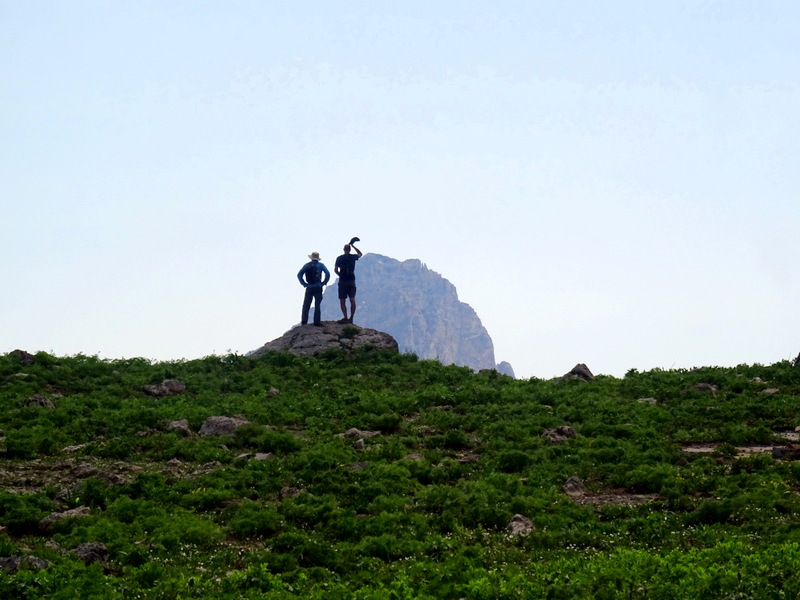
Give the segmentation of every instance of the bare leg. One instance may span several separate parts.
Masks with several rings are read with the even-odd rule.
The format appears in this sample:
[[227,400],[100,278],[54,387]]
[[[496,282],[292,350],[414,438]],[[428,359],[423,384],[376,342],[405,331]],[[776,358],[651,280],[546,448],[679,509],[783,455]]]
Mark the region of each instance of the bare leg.
[[[355,314],[356,310],[356,304],[355,297],[350,297],[350,302],[351,314],[349,319],[351,323],[353,322],[353,318]],[[344,301],[341,302],[344,304]]]

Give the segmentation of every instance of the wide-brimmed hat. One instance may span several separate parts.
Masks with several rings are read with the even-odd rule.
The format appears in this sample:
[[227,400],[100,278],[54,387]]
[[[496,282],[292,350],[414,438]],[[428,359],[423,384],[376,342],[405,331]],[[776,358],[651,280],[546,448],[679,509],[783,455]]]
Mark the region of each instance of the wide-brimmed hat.
[[313,260],[320,260],[320,256],[319,252],[312,252],[308,257]]

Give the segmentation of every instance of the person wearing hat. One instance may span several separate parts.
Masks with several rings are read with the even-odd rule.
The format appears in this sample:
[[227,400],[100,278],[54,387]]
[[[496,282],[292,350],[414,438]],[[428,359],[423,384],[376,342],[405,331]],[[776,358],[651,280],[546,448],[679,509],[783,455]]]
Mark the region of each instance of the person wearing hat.
[[321,326],[321,303],[323,295],[323,288],[328,282],[330,278],[330,273],[326,267],[320,260],[320,256],[318,252],[313,252],[308,256],[311,260],[302,267],[297,275],[298,279],[305,289],[305,293],[301,317],[301,324],[305,326],[308,322],[309,310],[313,299],[315,304],[313,325],[317,326]]

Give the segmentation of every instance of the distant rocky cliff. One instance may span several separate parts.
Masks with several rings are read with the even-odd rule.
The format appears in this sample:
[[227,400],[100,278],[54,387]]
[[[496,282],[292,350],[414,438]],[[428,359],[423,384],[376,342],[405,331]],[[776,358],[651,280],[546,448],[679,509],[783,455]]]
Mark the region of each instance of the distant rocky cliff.
[[[513,371],[508,363],[496,364],[492,340],[474,310],[467,304],[459,300],[455,286],[439,274],[427,268],[421,261],[414,259],[401,261],[378,254],[370,253],[358,261],[356,269],[358,291],[355,324],[385,332],[397,340],[401,352],[412,352],[423,359],[436,359],[445,364],[468,366],[476,370],[491,368],[513,376]],[[322,307],[322,319],[337,320],[342,317],[334,278],[326,291]]]

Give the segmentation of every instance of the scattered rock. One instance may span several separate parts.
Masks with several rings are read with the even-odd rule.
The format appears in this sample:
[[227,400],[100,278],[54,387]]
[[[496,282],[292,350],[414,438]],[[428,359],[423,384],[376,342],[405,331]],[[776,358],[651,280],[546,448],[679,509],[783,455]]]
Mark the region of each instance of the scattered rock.
[[564,492],[571,498],[579,498],[587,494],[587,490],[582,480],[574,475],[568,478],[563,487]]
[[267,397],[275,397],[280,394],[280,391],[274,387],[270,387],[267,391],[266,394]]
[[509,535],[513,537],[520,536],[524,536],[530,534],[533,530],[533,522],[528,518],[520,514],[515,514],[512,518],[507,526],[507,531]]
[[261,452],[257,452],[254,457],[253,459],[257,461],[263,461],[270,460],[274,458],[274,454],[270,452],[266,453]]
[[39,528],[42,530],[46,530],[55,522],[70,518],[75,518],[87,516],[90,514],[90,508],[86,506],[83,506],[62,512],[55,512],[50,514],[39,522]]
[[9,557],[4,557],[0,558],[0,571],[4,571],[14,575],[16,573],[21,569],[25,568],[31,570],[40,570],[47,569],[50,565],[49,561],[33,556],[27,556],[23,557],[19,556],[13,556]]
[[222,416],[213,416],[206,419],[203,423],[199,431],[198,435],[202,437],[213,436],[221,436],[234,434],[235,430],[244,425],[249,424],[248,420],[241,416],[232,417]]
[[50,410],[54,410],[55,406],[53,402],[48,398],[40,394],[35,395],[30,397],[25,400],[25,404],[29,406],[39,406]]
[[188,419],[183,419],[170,422],[166,427],[167,431],[173,431],[179,434],[183,437],[192,437],[194,434],[189,427]]
[[212,472],[217,469],[222,467],[222,463],[218,461],[213,461],[204,465],[199,469],[191,473],[191,477],[196,477],[210,474]]
[[122,475],[117,474],[103,471],[99,471],[95,477],[104,481],[110,485],[118,487],[121,486],[126,485],[130,482],[129,478]]
[[542,433],[541,437],[547,440],[552,444],[559,444],[564,443],[570,439],[578,437],[578,435],[574,428],[570,426],[563,425],[552,429],[547,429]]
[[773,458],[783,460],[800,460],[800,447],[794,446],[777,446],[772,448],[771,454]]
[[369,438],[379,436],[382,434],[378,431],[363,431],[356,428],[350,428],[345,432],[340,434],[336,434],[336,437],[353,438]]
[[72,475],[78,478],[87,478],[93,476],[99,472],[97,468],[87,463],[82,463],[74,467],[71,471]]
[[357,450],[364,450],[365,448],[365,440],[362,438],[360,438],[354,442],[353,447]]
[[587,366],[582,363],[578,363],[572,370],[565,374],[562,378],[565,379],[575,379],[577,378],[589,381],[595,380],[595,377]]
[[767,388],[758,393],[760,394],[758,395],[774,395],[780,393],[780,389],[776,388]]
[[142,387],[142,390],[149,395],[157,397],[164,396],[168,396],[182,393],[186,391],[186,386],[182,381],[175,379],[166,379],[157,385],[146,385]]
[[696,383],[692,388],[698,391],[703,391],[712,393],[713,396],[719,389],[718,385],[707,383]]
[[35,362],[35,356],[23,350],[17,349],[9,353],[9,354],[18,361],[21,366],[32,366]]
[[302,491],[300,488],[289,486],[285,486],[280,490],[279,494],[279,498],[282,500],[288,498],[292,498],[296,497],[302,493]]
[[84,561],[85,565],[89,565],[98,562],[104,565],[108,557],[108,551],[105,545],[99,542],[89,542],[80,545],[71,551]]
[[352,470],[355,471],[361,471],[365,469],[369,466],[369,462],[365,461],[358,461],[347,466]]
[[637,402],[641,403],[645,403],[653,405],[657,405],[657,401],[655,398],[649,397],[647,398],[641,398],[637,399]]
[[74,453],[78,452],[86,447],[89,444],[81,444],[79,445],[74,445],[63,448],[63,452],[66,453]]

